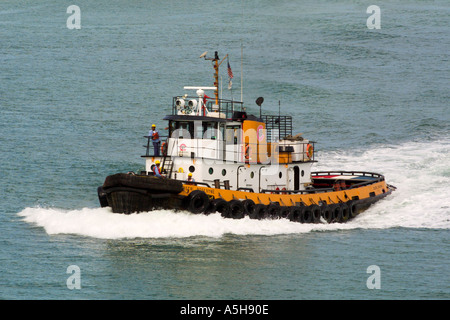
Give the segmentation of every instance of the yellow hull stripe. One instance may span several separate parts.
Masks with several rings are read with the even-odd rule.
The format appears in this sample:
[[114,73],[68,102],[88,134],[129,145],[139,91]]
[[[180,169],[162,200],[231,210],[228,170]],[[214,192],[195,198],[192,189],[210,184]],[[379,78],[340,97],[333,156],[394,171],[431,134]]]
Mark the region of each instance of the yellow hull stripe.
[[230,201],[234,199],[244,200],[249,199],[253,200],[256,204],[263,204],[267,205],[273,202],[279,202],[280,205],[285,206],[291,206],[300,204],[302,202],[306,205],[318,204],[321,201],[326,202],[327,204],[343,202],[351,200],[356,196],[360,200],[370,198],[370,194],[372,193],[377,196],[389,191],[389,189],[385,181],[381,181],[366,186],[362,186],[357,188],[338,191],[309,194],[286,194],[254,193],[242,191],[238,191],[212,188],[208,187],[192,185],[183,185],[183,190],[180,195],[186,196],[195,190],[199,190],[203,191],[212,199],[222,198],[227,201]]

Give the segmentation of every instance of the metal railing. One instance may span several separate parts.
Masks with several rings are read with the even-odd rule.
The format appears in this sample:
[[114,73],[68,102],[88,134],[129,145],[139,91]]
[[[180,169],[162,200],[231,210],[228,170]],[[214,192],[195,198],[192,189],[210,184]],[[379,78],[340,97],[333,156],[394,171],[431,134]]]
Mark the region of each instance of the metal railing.
[[[315,161],[315,150],[309,158],[306,153],[306,145],[311,144],[314,149],[315,143],[311,141],[300,144],[302,145],[301,150],[296,152],[288,145],[275,143],[267,144],[266,150],[261,151],[261,145],[257,143],[252,143],[240,144],[242,150],[219,150],[217,146],[211,147],[203,145],[183,146],[186,150],[183,152],[185,157],[193,155],[198,158],[216,160],[220,160],[236,162],[255,163],[269,163],[273,160],[279,160],[274,163],[308,162]],[[160,136],[161,142],[159,156],[180,156],[179,153],[173,154],[173,150],[166,149],[166,152],[163,152],[162,148],[169,148],[168,136]],[[146,154],[142,157],[155,157],[153,144],[151,142],[151,136],[144,136],[147,140],[146,149]],[[184,141],[181,142],[174,138],[172,149],[177,150],[186,142]],[[250,151],[246,159],[245,148],[248,145],[254,151]],[[225,140],[220,140],[225,148],[227,145]],[[204,156],[209,153],[218,155],[216,157],[212,156]],[[224,152],[226,156],[223,158]]]
[[[235,111],[243,111],[243,102],[225,99],[218,99],[219,104],[217,107],[215,104],[215,99],[210,97],[203,99],[207,112],[214,112],[223,113],[227,119],[231,119]],[[172,115],[177,115],[179,111],[184,111],[184,114],[191,114],[193,111],[193,107],[190,107],[188,104],[190,100],[196,101],[197,106],[195,107],[200,109],[203,107],[198,105],[198,101],[199,97],[191,96],[179,96],[177,97],[173,97],[172,110]],[[185,100],[185,104],[183,108],[181,108],[177,105],[177,101],[181,99]],[[202,116],[204,111],[200,110]]]
[[[380,182],[385,180],[385,177],[383,175],[376,173],[361,171],[320,171],[316,172],[311,172],[312,180],[314,177],[329,176],[356,176],[364,178],[365,177],[374,179],[368,179],[364,181],[357,183],[351,184],[345,189],[351,189]],[[318,190],[326,190],[322,188]],[[333,180],[340,180],[337,178]],[[326,188],[329,189],[334,189],[332,188]],[[334,178],[329,178],[332,179]]]
[[[145,156],[147,157],[151,156],[155,156],[154,152],[154,148],[152,141],[152,136],[144,136],[144,138],[147,138],[147,143],[144,147],[146,148],[146,151]],[[167,145],[168,136],[159,136],[160,140],[160,144],[159,149],[160,147],[159,154],[161,156],[163,156],[163,152],[162,152],[161,148],[165,142]],[[150,150],[152,150],[153,151],[151,154]]]
[[268,142],[276,141],[277,140],[288,136],[292,136],[292,116],[268,115],[261,115],[262,121],[266,124],[267,138],[266,138]]
[[[353,184],[346,188],[341,190],[348,190],[359,187],[376,183],[380,182],[385,180],[383,175],[376,173],[367,172],[359,171],[323,171],[321,172],[311,172],[312,179],[319,176],[329,176],[333,175],[346,176],[344,175],[351,176],[371,177],[376,179],[372,179],[358,183]],[[317,188],[311,187],[305,190],[283,190],[263,189],[259,192],[263,193],[284,194],[313,194],[331,192],[336,191],[333,187],[327,188]]]

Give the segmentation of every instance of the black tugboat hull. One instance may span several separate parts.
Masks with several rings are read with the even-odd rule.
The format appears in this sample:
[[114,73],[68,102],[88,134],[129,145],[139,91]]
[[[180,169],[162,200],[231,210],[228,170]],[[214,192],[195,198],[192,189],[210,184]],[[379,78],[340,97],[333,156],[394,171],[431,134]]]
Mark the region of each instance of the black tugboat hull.
[[[99,201],[102,207],[111,207],[113,212],[127,214],[151,211],[157,209],[186,210],[196,214],[203,213],[220,212],[223,217],[239,219],[247,215],[252,219],[260,219],[269,218],[274,219],[283,218],[302,223],[317,223],[324,219],[327,223],[336,222],[345,222],[353,218],[374,203],[392,193],[395,187],[386,184],[382,175],[374,181],[370,180],[355,188],[349,188],[343,191],[331,191],[314,194],[309,193],[300,195],[253,193],[203,187],[191,184],[183,186],[181,181],[169,179],[161,179],[151,176],[128,174],[118,174],[107,177],[103,186],[98,188]],[[260,201],[252,201],[251,196],[261,201],[260,197],[268,197],[269,201],[264,204]],[[331,201],[314,201],[313,196],[329,200]],[[333,201],[332,198],[339,199],[347,199],[344,201]],[[362,196],[369,192],[369,196]],[[309,199],[311,203],[304,203]],[[253,205],[248,207],[248,203]]]
[[98,188],[98,194],[101,207],[111,207],[114,213],[122,213],[127,214],[151,211],[155,209],[174,209],[179,208],[182,204],[183,197],[177,195],[183,190],[182,182],[170,179],[162,179],[151,176],[147,176],[130,174],[119,173],[114,175],[108,176],[102,186]]

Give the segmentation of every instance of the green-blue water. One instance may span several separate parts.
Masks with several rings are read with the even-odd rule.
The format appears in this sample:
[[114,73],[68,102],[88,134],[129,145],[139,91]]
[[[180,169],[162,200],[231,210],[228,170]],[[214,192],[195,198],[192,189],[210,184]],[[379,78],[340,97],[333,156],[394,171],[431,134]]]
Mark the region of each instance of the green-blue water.
[[[381,11],[381,29],[369,30],[366,24],[368,3],[363,1],[120,1],[22,1],[0,2],[0,299],[450,299],[450,199],[450,68],[449,3],[445,1],[377,1]],[[234,74],[232,96],[239,100],[241,76],[241,43],[244,49],[243,97],[248,111],[258,114],[255,98],[264,96],[263,112],[277,114],[280,100],[281,112],[295,117],[296,131],[317,142],[318,170],[352,169],[381,172],[398,190],[347,224],[306,225],[285,221],[224,220],[219,215],[201,216],[163,211],[128,216],[116,215],[99,206],[96,189],[109,174],[143,168],[144,136],[152,122],[164,126],[162,119],[170,111],[173,96],[184,94],[183,85],[213,85],[213,70],[209,62],[198,58],[204,51],[228,54]],[[67,29],[67,7],[76,4],[81,10],[81,29]],[[77,265],[81,271],[81,288],[70,290],[66,284],[70,265]],[[370,265],[379,266],[381,289],[367,289]],[[226,67],[221,67],[221,75],[226,83]],[[232,97],[224,83],[224,98]]]

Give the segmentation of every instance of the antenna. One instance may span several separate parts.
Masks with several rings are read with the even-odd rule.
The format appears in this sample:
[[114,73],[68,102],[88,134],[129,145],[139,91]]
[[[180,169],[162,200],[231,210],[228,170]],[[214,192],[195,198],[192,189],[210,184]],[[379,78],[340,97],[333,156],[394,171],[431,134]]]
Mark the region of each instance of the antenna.
[[241,40],[241,102],[243,102],[243,45]]
[[280,106],[280,102],[281,104],[280,99],[278,105],[279,103],[279,119],[281,115]]
[[281,103],[279,99],[279,115],[278,120],[279,132],[280,135],[281,131],[281,113],[280,109],[281,111],[280,105]]
[[[243,47],[242,32],[241,35],[241,101],[243,104]],[[241,19],[242,17],[241,24],[241,30],[244,30],[244,0],[242,0],[241,5],[242,3],[242,14]]]

